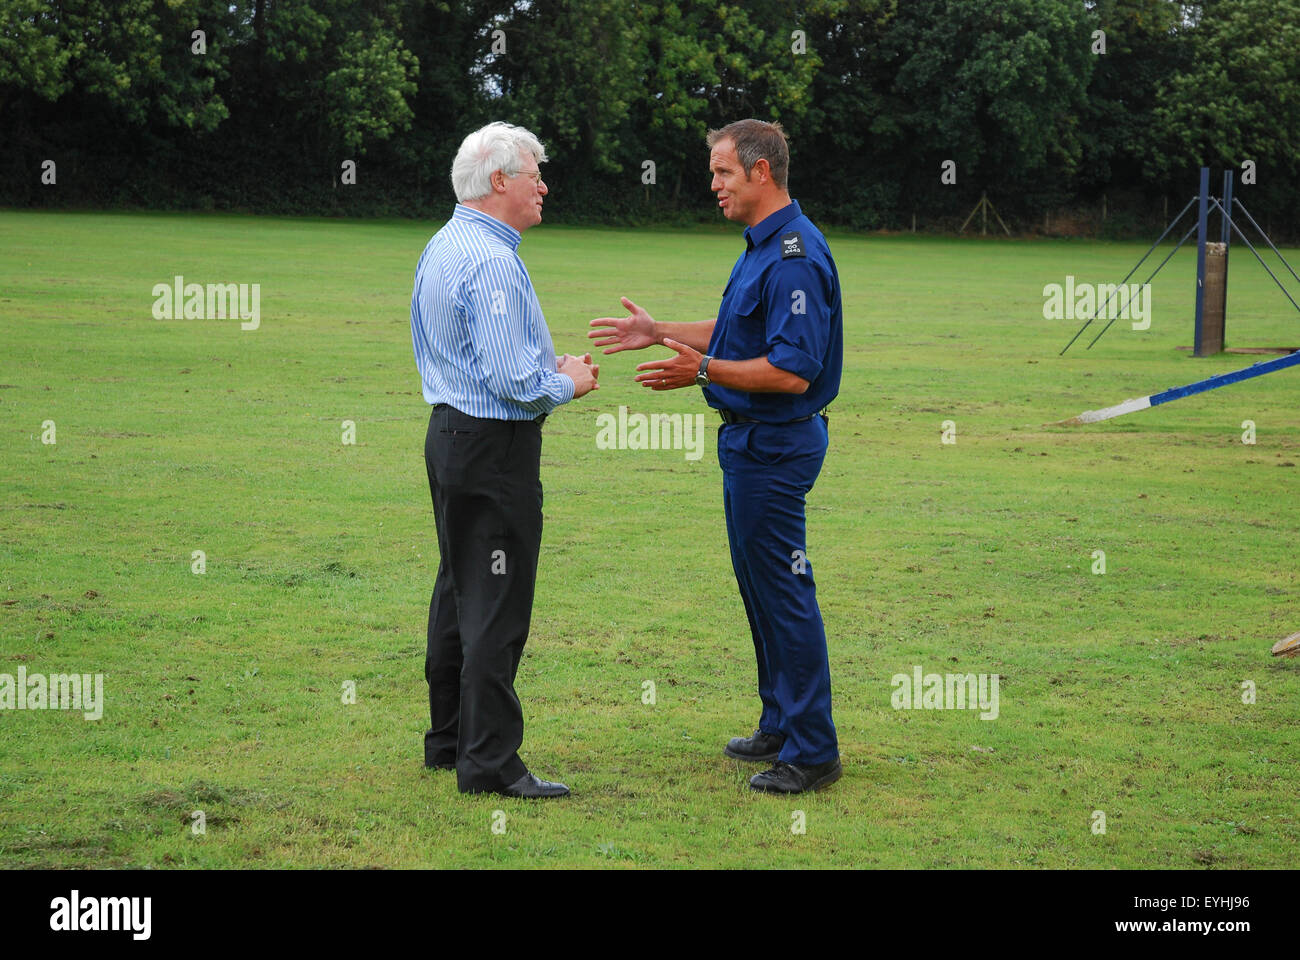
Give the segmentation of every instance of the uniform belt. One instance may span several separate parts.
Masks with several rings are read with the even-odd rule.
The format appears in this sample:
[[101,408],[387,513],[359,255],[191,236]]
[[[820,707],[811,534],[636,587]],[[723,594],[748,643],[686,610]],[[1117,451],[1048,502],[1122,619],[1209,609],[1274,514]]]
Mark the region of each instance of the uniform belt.
[[[766,422],[734,413],[733,411],[722,409],[718,411],[724,423],[730,425],[741,423],[751,423]],[[809,421],[815,416],[821,416],[828,420],[828,410],[823,410],[818,413],[773,424],[771,425],[782,425]]]

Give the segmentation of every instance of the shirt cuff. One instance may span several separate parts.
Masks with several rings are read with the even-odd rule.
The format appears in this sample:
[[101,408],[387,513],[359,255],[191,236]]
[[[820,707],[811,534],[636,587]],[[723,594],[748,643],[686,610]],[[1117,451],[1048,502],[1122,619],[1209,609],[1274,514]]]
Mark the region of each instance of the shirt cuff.
[[573,401],[576,390],[576,385],[572,378],[565,374],[559,373],[554,374],[559,397],[556,406]]
[[787,343],[776,343],[766,357],[772,366],[800,377],[811,384],[821,373],[823,364],[809,354]]

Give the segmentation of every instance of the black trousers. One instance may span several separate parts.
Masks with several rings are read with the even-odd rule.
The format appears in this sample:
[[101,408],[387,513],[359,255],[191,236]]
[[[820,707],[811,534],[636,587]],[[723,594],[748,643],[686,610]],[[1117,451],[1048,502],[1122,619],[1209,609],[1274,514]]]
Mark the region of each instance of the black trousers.
[[542,489],[540,479],[541,424],[537,422],[476,419],[444,404],[432,409],[425,444],[425,456],[441,558],[429,610],[426,663],[431,725],[425,736],[425,764],[455,764],[461,792],[480,792],[510,785],[528,772],[517,752],[523,739],[523,716],[513,683],[529,629],[542,527]]

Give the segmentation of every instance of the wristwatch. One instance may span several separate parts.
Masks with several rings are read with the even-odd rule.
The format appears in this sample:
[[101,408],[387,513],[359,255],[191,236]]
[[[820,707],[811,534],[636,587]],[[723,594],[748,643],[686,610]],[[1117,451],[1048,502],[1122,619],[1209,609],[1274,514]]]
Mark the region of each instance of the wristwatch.
[[710,382],[707,372],[708,365],[712,357],[706,354],[702,359],[700,366],[695,379],[697,384],[701,387],[709,386]]

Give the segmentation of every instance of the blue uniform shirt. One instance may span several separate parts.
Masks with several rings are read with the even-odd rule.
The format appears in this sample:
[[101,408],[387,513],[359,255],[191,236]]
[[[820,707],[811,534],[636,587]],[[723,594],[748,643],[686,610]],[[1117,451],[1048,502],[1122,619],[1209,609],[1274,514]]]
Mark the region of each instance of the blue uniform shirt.
[[514,228],[480,211],[458,204],[450,221],[429,241],[417,265],[411,304],[411,329],[415,360],[421,379],[424,399],[430,404],[445,403],[473,417],[509,420],[533,419],[574,398],[574,380],[557,372],[553,343],[526,268],[516,252],[522,237]]
[[801,211],[797,202],[793,202],[745,231],[746,249],[734,266],[724,293],[707,353],[721,360],[747,360],[766,355],[771,365],[806,379],[811,384],[804,394],[746,392],[713,385],[703,388],[708,405],[768,423],[785,422],[818,413],[836,397],[841,379],[843,354],[842,304],[837,270],[824,236]]

